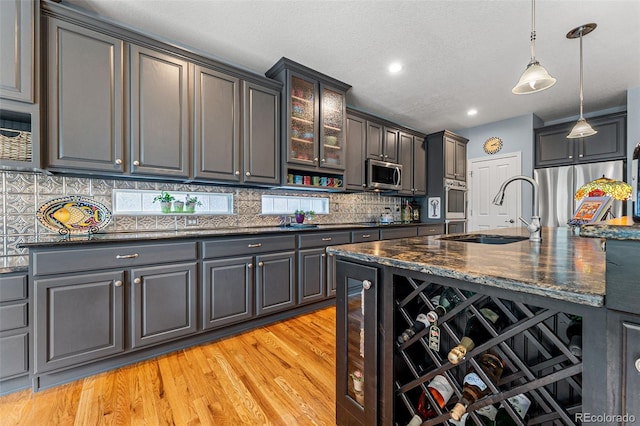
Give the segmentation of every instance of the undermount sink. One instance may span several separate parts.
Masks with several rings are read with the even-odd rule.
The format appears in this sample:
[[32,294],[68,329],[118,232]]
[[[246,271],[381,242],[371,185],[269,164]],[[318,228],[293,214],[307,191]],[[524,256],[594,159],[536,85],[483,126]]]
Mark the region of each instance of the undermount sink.
[[526,240],[530,237],[522,236],[516,236],[494,235],[472,234],[468,234],[464,235],[455,235],[442,237],[438,238],[442,240],[477,243],[484,244],[507,244],[525,240]]

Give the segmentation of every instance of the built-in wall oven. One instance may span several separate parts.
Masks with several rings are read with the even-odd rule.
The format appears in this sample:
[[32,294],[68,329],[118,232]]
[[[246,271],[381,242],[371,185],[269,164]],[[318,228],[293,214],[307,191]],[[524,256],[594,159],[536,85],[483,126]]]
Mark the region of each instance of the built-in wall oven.
[[445,221],[445,229],[446,233],[462,233],[466,231],[466,222],[467,186],[465,181],[454,180],[445,178],[444,183],[445,195],[444,199]]

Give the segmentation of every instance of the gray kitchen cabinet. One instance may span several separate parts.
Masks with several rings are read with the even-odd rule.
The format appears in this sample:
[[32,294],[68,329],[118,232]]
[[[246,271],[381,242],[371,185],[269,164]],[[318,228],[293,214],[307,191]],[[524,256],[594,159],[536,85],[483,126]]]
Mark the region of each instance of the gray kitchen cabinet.
[[[202,245],[203,269],[202,292],[204,296],[202,310],[204,314],[202,321],[205,326],[214,327],[221,323],[228,324],[245,320],[255,316],[265,315],[293,308],[296,304],[295,291],[295,235],[279,235],[277,236],[259,236],[215,239],[204,241]],[[220,304],[232,297],[222,293],[229,290],[230,285],[222,282],[234,273],[234,295],[240,297],[242,301],[235,300],[232,307],[226,306],[220,310]],[[216,300],[216,295],[222,295],[222,300]],[[250,307],[255,301],[255,310]]]
[[445,233],[445,227],[443,223],[439,224],[424,224],[418,226],[418,236],[439,235]]
[[48,17],[46,21],[46,66],[47,118],[45,167],[52,169],[72,169],[113,173],[123,173],[125,169],[125,143],[123,127],[124,106],[123,65],[123,40],[54,18]]
[[385,126],[384,128],[383,149],[380,155],[382,160],[398,164],[399,160],[400,130],[395,128]]
[[0,63],[0,98],[32,103],[35,101],[35,87],[34,80],[36,59],[35,55],[36,37],[36,21],[39,9],[38,2],[31,0],[2,0],[0,4],[0,55],[3,59]]
[[295,306],[296,301],[295,296],[295,251],[290,252],[265,254],[256,256],[255,260],[257,265],[256,270],[256,315],[260,316],[289,309]]
[[[318,176],[336,177],[343,179],[346,162],[346,93],[351,86],[286,58],[281,58],[265,75],[282,83],[282,113],[281,118],[283,157],[283,175],[294,174],[314,173]],[[303,183],[302,186],[310,186],[312,183]],[[336,188],[344,188],[344,181],[341,186]]]
[[626,158],[626,113],[617,113],[588,119],[589,123],[599,133],[585,138],[570,139],[566,138],[576,122],[564,123],[535,130],[535,168],[620,159]]
[[367,120],[361,117],[351,114],[347,114],[347,135],[346,140],[347,152],[347,165],[345,171],[345,188],[351,190],[363,190],[366,186],[365,164],[367,141]]
[[202,264],[202,329],[211,329],[247,320],[253,317],[254,313],[255,288],[252,256],[244,256],[213,260],[205,260]]
[[190,174],[190,132],[188,79],[189,63],[180,57],[167,54],[151,49],[131,44],[129,48],[130,73],[129,77],[130,85],[130,141],[131,145],[130,172],[137,175],[156,175],[180,178],[188,178]]
[[30,340],[31,333],[28,315],[30,307],[27,275],[22,273],[10,273],[0,275],[0,395],[28,386],[30,368],[32,363],[30,349],[31,345]]
[[400,132],[399,141],[400,162],[403,166],[402,188],[398,192],[399,195],[420,196],[426,194],[426,151],[423,139],[408,133]]
[[351,236],[349,231],[343,232],[327,232],[303,234],[298,236],[298,276],[297,280],[298,304],[305,304],[321,300],[335,295],[335,284],[333,281],[333,276],[329,274],[332,264],[332,260],[326,255],[325,250],[327,246],[332,245],[346,244],[351,242]]
[[258,184],[269,184],[276,185],[280,183],[281,156],[280,151],[280,129],[279,125],[280,117],[280,95],[278,91],[254,83],[243,81],[243,162],[244,166],[240,173],[245,183]]
[[379,229],[371,228],[373,229],[366,229],[355,231],[351,231],[351,242],[354,243],[373,241],[377,241],[380,240],[380,233]]
[[372,120],[367,120],[367,129],[366,127],[367,141],[366,150],[368,159],[374,159],[379,160],[384,159],[384,153],[385,149],[384,144],[384,125]]
[[35,329],[35,373],[45,372],[88,362],[124,351],[124,270],[103,272],[90,272],[74,275],[59,276],[47,278],[36,278],[34,282],[35,302],[36,308],[34,313]]
[[194,178],[199,179],[224,180],[238,182],[242,181],[241,168],[241,148],[240,83],[240,79],[196,64],[194,68],[193,125],[194,149]]
[[611,381],[608,393],[612,399],[612,412],[616,413],[640,415],[640,393],[638,393],[638,383],[640,379],[640,316],[616,311],[609,311],[607,321],[607,335],[610,341],[609,346],[609,359],[607,376]]
[[444,176],[447,178],[466,181],[466,145],[468,140],[446,132],[443,137],[444,151]]
[[403,227],[380,228],[380,239],[383,240],[401,238],[417,237],[417,226],[402,226]]
[[197,332],[197,287],[196,262],[192,263],[153,266],[141,268],[133,268],[129,275],[132,282],[130,289],[130,323],[131,348],[137,348],[167,341]]

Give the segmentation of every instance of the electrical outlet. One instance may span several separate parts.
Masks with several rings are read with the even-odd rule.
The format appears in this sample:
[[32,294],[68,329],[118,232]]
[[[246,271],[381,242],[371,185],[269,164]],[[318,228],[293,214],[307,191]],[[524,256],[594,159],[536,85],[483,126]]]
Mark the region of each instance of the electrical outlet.
[[198,218],[196,217],[187,217],[186,220],[186,226],[197,226],[198,224]]

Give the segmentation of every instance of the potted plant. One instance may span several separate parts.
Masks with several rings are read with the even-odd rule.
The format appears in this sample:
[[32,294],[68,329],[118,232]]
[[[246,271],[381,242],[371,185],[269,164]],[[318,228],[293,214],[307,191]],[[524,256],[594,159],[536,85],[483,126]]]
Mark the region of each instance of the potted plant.
[[187,194],[185,202],[185,209],[187,213],[194,213],[195,211],[196,206],[201,206],[202,204],[203,203],[198,200],[197,196],[193,196],[193,197],[188,194]]
[[174,212],[177,213],[182,213],[184,210],[185,202],[180,200],[176,200],[173,202]]
[[154,204],[156,201],[160,202],[161,207],[161,211],[164,213],[170,213],[171,211],[171,204],[175,199],[175,197],[171,195],[167,192],[166,191],[162,191],[160,195],[156,196],[153,200]]

